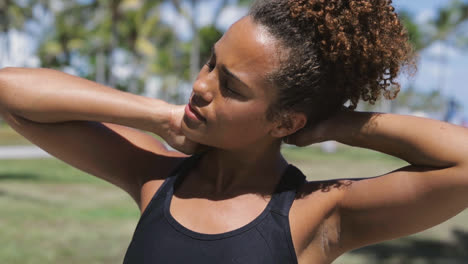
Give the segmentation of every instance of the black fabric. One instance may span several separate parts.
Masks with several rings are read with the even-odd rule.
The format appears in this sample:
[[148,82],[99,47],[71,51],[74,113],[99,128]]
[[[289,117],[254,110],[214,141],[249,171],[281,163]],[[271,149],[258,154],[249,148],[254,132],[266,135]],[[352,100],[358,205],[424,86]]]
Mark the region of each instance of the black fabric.
[[211,235],[194,232],[182,226],[172,217],[169,210],[172,197],[178,179],[181,180],[186,173],[197,161],[198,157],[190,157],[173,174],[168,177],[154,196],[152,200],[142,215],[138,224],[124,260],[124,264],[186,263],[200,263],[209,264],[213,263],[260,264],[269,264],[276,263],[280,264],[297,263],[297,259],[295,253],[290,232],[288,213],[295,198],[297,188],[305,181],[305,177],[298,169],[291,165],[286,169],[276,190],[266,208],[258,217],[248,224],[238,229],[226,233]]

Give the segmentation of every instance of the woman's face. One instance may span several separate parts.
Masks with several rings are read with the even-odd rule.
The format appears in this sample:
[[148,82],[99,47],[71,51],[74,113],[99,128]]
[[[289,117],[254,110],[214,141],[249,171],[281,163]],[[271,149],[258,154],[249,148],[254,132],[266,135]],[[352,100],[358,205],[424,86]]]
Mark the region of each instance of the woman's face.
[[267,79],[267,74],[275,70],[278,64],[276,50],[275,39],[269,35],[265,28],[254,23],[250,17],[245,17],[233,25],[215,45],[211,59],[201,70],[193,86],[193,90],[190,102],[187,106],[182,127],[185,135],[190,139],[205,145],[232,150],[254,146],[261,142],[273,141],[272,130],[276,124],[266,119],[266,111],[275,98],[275,91]]

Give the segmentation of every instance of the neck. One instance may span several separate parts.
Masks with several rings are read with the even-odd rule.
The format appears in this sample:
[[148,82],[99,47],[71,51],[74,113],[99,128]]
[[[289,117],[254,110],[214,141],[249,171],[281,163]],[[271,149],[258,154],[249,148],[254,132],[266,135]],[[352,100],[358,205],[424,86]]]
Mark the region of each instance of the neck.
[[232,194],[247,191],[261,193],[271,193],[288,164],[281,154],[280,151],[281,142],[274,142],[276,143],[266,145],[262,147],[258,146],[235,150],[231,150],[213,149],[206,153],[201,161],[199,169],[200,175],[204,181],[209,183],[211,189],[213,194]]

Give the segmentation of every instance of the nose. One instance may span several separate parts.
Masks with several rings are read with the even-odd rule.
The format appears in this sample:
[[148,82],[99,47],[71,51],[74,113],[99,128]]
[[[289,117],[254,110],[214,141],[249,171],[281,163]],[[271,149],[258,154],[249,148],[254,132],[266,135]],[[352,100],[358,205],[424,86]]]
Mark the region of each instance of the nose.
[[193,87],[193,91],[191,100],[193,104],[199,107],[201,107],[209,104],[213,99],[213,91],[212,93],[215,83],[215,81],[211,78],[210,74],[206,74],[202,75],[202,73],[196,80],[194,83]]

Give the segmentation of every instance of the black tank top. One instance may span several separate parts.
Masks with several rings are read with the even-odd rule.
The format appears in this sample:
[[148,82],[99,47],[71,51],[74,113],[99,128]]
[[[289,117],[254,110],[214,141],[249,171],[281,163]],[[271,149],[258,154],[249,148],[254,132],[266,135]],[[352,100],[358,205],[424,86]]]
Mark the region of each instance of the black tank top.
[[180,167],[167,178],[154,196],[142,215],[137,226],[125,257],[124,264],[179,264],[198,263],[209,264],[213,263],[222,264],[234,263],[239,264],[277,264],[298,263],[293,245],[288,218],[290,208],[296,196],[296,190],[305,182],[305,177],[298,169],[291,165],[286,169],[270,201],[262,213],[250,223],[235,230],[220,234],[203,234],[192,231],[179,224],[172,216],[169,209],[174,189],[181,181],[183,177],[199,158],[193,156],[184,161]]

